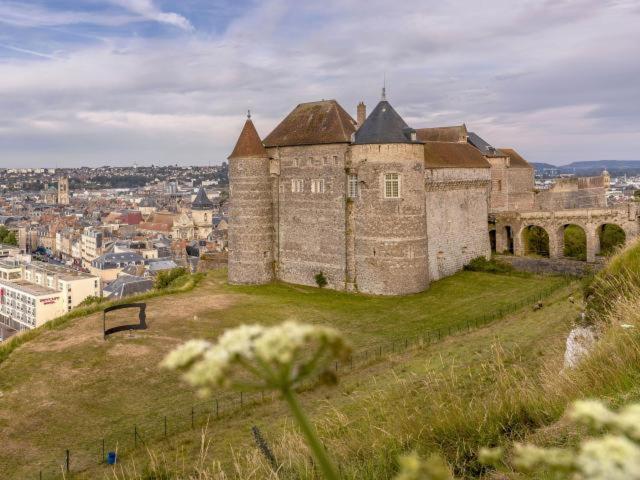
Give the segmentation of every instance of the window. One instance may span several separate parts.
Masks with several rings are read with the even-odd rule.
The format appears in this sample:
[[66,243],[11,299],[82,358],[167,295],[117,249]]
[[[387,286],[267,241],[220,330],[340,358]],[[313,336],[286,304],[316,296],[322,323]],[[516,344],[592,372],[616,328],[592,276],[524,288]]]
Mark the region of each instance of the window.
[[399,178],[399,174],[395,173],[389,173],[385,175],[385,184],[384,189],[385,198],[399,198],[399,185],[400,181]]
[[293,167],[298,167],[299,165],[299,163],[298,158],[294,158],[292,164],[293,162]]
[[304,190],[304,181],[301,179],[292,179],[291,184],[291,191],[294,193],[302,193]]
[[357,175],[351,173],[348,177],[348,186],[347,193],[349,198],[357,198],[359,195],[358,183],[358,179]]
[[325,166],[329,165],[329,160],[327,156],[324,156],[323,159],[323,165]]
[[324,179],[313,179],[311,182],[311,189],[312,193],[324,193]]
[[334,155],[333,157],[334,165],[338,166],[339,164],[339,160],[337,155]]

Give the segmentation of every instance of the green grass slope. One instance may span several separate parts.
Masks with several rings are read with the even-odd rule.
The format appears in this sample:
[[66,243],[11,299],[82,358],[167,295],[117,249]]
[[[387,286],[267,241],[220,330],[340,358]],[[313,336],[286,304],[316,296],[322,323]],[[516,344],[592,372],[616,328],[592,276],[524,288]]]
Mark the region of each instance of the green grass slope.
[[[190,338],[215,338],[225,329],[243,323],[276,323],[288,319],[334,325],[348,335],[356,349],[397,340],[399,346],[405,339],[430,329],[466,326],[476,320],[495,316],[550,289],[560,288],[567,282],[553,277],[525,277],[465,272],[435,283],[427,292],[400,298],[367,297],[311,288],[277,284],[259,287],[234,287],[226,285],[223,272],[209,275],[190,293],[149,299],[147,314],[150,329],[130,335],[126,333],[102,340],[100,313],[66,321],[60,328],[45,330],[13,351],[0,366],[0,470],[5,478],[36,478],[40,471],[50,476],[58,473],[66,448],[72,452],[72,468],[78,478],[99,478],[107,469],[97,464],[101,456],[102,439],[107,438],[107,449],[120,448],[123,458],[145,460],[145,449],[127,450],[133,442],[133,430],[139,426],[140,440],[150,446],[163,437],[163,419],[167,416],[170,435],[168,448],[196,448],[189,418],[191,406],[203,404],[173,373],[157,369],[160,359],[176,345]],[[286,415],[279,402],[266,399],[264,404],[229,415],[216,423],[215,453],[227,463],[231,458],[229,447],[241,448],[251,445],[245,420],[267,422],[272,432],[286,424]],[[338,391],[313,390],[306,394],[318,413],[329,397],[349,400],[356,391],[374,393],[377,382],[396,379],[386,358],[356,366]],[[513,327],[512,340],[525,337],[530,330],[544,334],[550,325],[537,325],[544,315],[539,315],[534,322]],[[466,347],[473,352],[491,352],[486,340]],[[425,361],[422,352],[409,349],[405,354],[420,364]],[[125,321],[130,312],[113,312],[113,321]],[[427,348],[434,359],[443,353],[435,344]],[[198,409],[195,422],[199,425],[205,420]],[[469,351],[459,356],[467,362]]]

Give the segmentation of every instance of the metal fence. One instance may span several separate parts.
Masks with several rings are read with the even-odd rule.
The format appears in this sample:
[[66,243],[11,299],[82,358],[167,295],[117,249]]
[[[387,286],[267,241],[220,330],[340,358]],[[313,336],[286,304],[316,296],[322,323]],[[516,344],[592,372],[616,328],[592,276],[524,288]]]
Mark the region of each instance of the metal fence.
[[[51,461],[34,466],[33,475],[22,477],[44,480],[67,478],[74,472],[79,472],[101,464],[107,464],[107,456],[110,451],[116,453],[118,461],[125,460],[136,450],[149,444],[159,442],[174,435],[198,429],[209,423],[268,402],[276,401],[279,397],[275,392],[235,392],[220,395],[205,402],[198,403],[186,408],[175,409],[169,412],[160,412],[151,420],[131,419],[130,427],[116,432],[106,432],[91,443],[63,446],[57,455],[53,453]],[[520,310],[525,307],[534,305],[558,290],[561,286],[551,286],[523,300],[502,307],[490,314],[481,315],[462,323],[445,327],[425,330],[414,335],[407,336],[387,342],[382,342],[354,351],[346,361],[337,361],[331,366],[337,373],[348,372],[358,367],[368,366],[370,363],[383,361],[393,354],[400,354],[412,348],[422,347],[438,342],[446,337],[476,329]],[[314,384],[302,385],[301,390],[313,388]],[[570,283],[570,277],[565,277],[565,283]]]

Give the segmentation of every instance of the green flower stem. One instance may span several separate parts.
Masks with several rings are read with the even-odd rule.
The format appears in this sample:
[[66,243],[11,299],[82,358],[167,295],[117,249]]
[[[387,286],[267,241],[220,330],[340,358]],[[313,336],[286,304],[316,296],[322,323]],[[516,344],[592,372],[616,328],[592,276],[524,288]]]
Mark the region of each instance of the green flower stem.
[[317,433],[302,409],[293,391],[289,388],[282,390],[283,397],[288,404],[304,435],[324,476],[328,480],[339,480],[339,476],[336,469],[318,438]]

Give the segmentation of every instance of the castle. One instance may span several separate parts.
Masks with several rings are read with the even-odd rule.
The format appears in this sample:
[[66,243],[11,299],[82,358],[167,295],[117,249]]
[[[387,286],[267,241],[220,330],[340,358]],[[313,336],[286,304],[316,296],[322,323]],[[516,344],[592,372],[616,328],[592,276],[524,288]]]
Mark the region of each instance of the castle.
[[231,283],[258,284],[279,280],[296,284],[315,285],[315,277],[321,272],[332,289],[386,295],[403,295],[426,290],[431,282],[453,274],[474,258],[491,254],[488,220],[491,211],[530,211],[536,208],[532,166],[512,149],[496,149],[463,126],[416,129],[409,127],[386,99],[383,92],[382,99],[368,117],[363,102],[357,105],[357,122],[334,100],[300,104],[262,140],[249,116],[229,158],[230,204],[228,279]]

